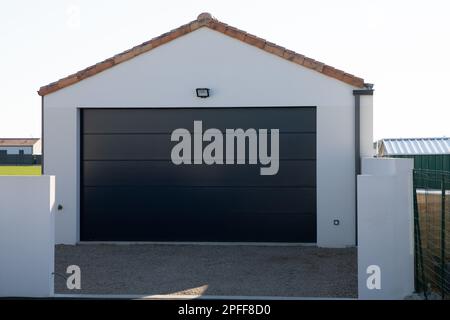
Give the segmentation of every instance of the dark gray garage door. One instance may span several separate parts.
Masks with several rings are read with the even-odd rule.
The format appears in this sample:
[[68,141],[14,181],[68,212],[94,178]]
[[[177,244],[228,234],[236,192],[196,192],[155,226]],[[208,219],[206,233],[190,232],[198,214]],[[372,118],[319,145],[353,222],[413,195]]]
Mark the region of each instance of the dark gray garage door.
[[[128,109],[83,109],[82,114],[81,186],[81,241],[237,241],[260,242],[316,242],[316,111],[314,107],[265,107],[260,108]],[[178,128],[185,128],[193,132],[193,123],[198,120],[203,121],[203,129],[216,128],[223,132],[227,129],[279,129],[279,172],[275,175],[260,175],[261,164],[206,165],[192,164],[174,165],[171,160],[171,151],[176,142],[171,142],[171,132]]]

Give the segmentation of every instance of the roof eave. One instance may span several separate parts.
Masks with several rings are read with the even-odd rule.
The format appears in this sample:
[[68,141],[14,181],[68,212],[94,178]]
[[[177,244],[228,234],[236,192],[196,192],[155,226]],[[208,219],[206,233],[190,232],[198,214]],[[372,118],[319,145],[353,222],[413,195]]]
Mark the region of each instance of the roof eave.
[[297,53],[236,28],[235,28],[217,20],[208,13],[201,13],[197,19],[132,48],[105,60],[59,80],[41,87],[38,91],[39,96],[44,96],[74,84],[103,71],[162,45],[166,43],[203,27],[207,27],[253,46],[302,66],[319,72],[329,77],[334,78],[357,88],[364,88],[364,80],[353,75]]

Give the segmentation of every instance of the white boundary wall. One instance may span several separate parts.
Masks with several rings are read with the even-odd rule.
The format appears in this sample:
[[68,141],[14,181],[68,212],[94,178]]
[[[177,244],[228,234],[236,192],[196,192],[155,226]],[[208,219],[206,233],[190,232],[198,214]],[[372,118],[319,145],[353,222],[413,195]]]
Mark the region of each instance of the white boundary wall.
[[54,176],[0,176],[0,297],[48,297],[54,294],[53,274],[54,270],[54,224],[55,180]]
[[[358,291],[359,299],[402,299],[414,292],[414,255],[413,220],[413,190],[412,179],[413,159],[383,159],[368,158],[362,160],[362,175],[358,176]],[[380,280],[381,288],[368,289],[367,284],[368,275],[367,268],[372,265],[380,266]]]

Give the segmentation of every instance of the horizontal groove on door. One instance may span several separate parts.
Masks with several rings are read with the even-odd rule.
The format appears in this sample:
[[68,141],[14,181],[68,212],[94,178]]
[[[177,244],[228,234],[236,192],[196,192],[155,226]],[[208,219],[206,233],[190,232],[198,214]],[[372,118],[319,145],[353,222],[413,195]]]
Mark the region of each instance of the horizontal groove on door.
[[[168,135],[172,134],[173,131],[169,131],[153,132],[149,133],[144,131],[140,132],[136,131],[138,132],[98,132],[84,133],[84,136],[89,136],[108,135],[112,136],[123,135]],[[279,130],[279,133],[288,135],[289,134],[316,134],[316,131],[289,131]],[[210,128],[202,128],[204,129],[203,131]],[[239,129],[237,128],[227,128],[230,129]],[[268,132],[270,135],[270,128]],[[244,129],[246,128],[241,128]]]

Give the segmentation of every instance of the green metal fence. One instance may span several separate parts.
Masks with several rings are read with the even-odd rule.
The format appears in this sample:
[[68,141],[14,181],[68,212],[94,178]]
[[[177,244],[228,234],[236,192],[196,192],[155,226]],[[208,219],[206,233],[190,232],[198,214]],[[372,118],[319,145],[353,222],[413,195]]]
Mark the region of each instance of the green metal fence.
[[433,170],[414,169],[414,209],[415,257],[415,279],[416,291],[420,292],[424,292],[426,297],[432,293],[437,294],[443,299],[450,299],[450,172]]
[[0,154],[0,165],[16,166],[25,165],[37,165],[42,164],[42,156],[40,155],[22,154]]

